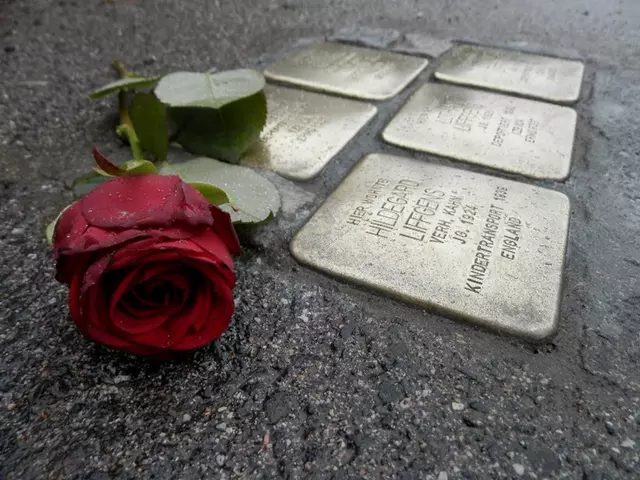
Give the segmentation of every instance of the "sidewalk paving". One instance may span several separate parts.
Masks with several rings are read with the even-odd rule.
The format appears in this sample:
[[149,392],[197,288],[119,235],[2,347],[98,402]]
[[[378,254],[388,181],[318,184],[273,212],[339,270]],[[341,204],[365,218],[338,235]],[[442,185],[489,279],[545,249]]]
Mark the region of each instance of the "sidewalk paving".
[[[622,2],[537,2],[535,6],[498,8],[502,2],[264,1],[228,2],[189,1],[30,2],[6,1],[0,12],[0,142],[0,478],[433,478],[635,478],[640,468],[640,146],[640,31],[640,7]],[[51,255],[41,232],[70,197],[68,182],[91,166],[90,147],[94,142],[119,161],[127,155],[111,133],[116,111],[111,99],[91,103],[84,94],[110,77],[109,61],[115,54],[136,72],[149,73],[180,69],[223,69],[243,65],[264,68],[300,46],[328,38],[436,58],[452,41],[465,40],[584,59],[586,68],[581,96],[571,176],[564,182],[536,181],[410,151],[384,143],[379,134],[410,94],[433,73],[437,60],[394,99],[377,104],[379,114],[314,180],[297,182],[266,174],[282,191],[283,209],[276,221],[243,236],[244,253],[237,261],[236,315],[221,340],[184,363],[157,364],[114,353],[87,343],[67,319],[66,290],[54,282]],[[375,294],[298,265],[288,250],[291,239],[364,154],[372,152],[414,157],[445,165],[522,181],[565,193],[571,200],[570,229],[559,330],[551,340],[534,344],[486,331]]]

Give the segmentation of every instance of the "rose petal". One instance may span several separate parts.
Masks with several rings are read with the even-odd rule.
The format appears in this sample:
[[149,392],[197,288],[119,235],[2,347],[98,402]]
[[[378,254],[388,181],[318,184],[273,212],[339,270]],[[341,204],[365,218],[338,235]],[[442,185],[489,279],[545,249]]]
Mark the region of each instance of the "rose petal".
[[112,260],[109,266],[109,270],[117,270],[128,267],[132,265],[141,266],[146,264],[159,263],[174,261],[179,261],[181,257],[180,253],[172,249],[165,249],[158,242],[154,241],[145,249],[128,249],[126,246],[114,253]]
[[106,255],[101,257],[96,260],[89,266],[85,272],[83,279],[82,288],[82,294],[95,285],[99,281],[106,270],[109,264],[110,260],[110,255]]
[[235,275],[233,271],[233,261],[221,239],[211,232],[205,231],[190,240],[175,240],[159,242],[149,241],[140,242],[139,249],[137,243],[126,245],[114,253],[109,266],[110,270],[119,269],[131,264],[137,265],[168,262],[174,260],[179,260],[183,263],[188,263],[198,268],[198,262],[202,262],[222,268],[228,285],[232,287],[235,282]]
[[[207,285],[209,291],[202,294],[201,297],[208,299],[194,313],[198,318],[192,318],[193,330],[178,343],[171,347],[175,350],[190,350],[200,348],[210,343],[220,336],[227,328],[230,322],[234,309],[234,303],[231,289],[227,288],[225,284],[219,280],[212,282]],[[208,307],[208,312],[202,307]]]
[[75,239],[83,237],[82,236],[89,226],[87,222],[81,214],[82,210],[81,206],[79,202],[75,202],[65,210],[57,222],[55,227],[54,244],[54,251],[57,259],[57,254],[61,246],[66,245],[70,240]]
[[66,285],[70,285],[72,278],[79,273],[82,273],[89,267],[93,254],[79,254],[71,257],[63,256],[58,259],[56,263],[56,272],[55,276],[56,280]]
[[67,257],[76,257],[79,255],[104,249],[110,249],[128,242],[134,243],[144,241],[166,241],[184,239],[189,238],[199,231],[188,228],[170,228],[148,229],[144,231],[133,229],[121,231],[108,231],[99,229],[95,227],[89,227],[85,232],[84,236],[72,237],[60,242],[57,246],[54,254],[56,259],[58,259],[58,265],[65,261]]
[[109,317],[108,302],[105,285],[102,280],[82,294],[82,314],[85,324],[91,324],[100,329],[108,329]]
[[233,261],[225,243],[219,236],[209,231],[205,231],[198,235],[191,238],[190,241],[200,246],[203,250],[217,258],[223,263],[225,267],[232,271],[233,271]]
[[159,328],[168,321],[170,317],[184,310],[182,305],[178,305],[164,310],[156,310],[152,313],[144,317],[133,317],[120,306],[110,311],[110,321],[115,330],[124,338],[131,338],[136,335],[144,334]]
[[87,293],[84,297],[80,296],[75,298],[80,298],[82,303],[82,310],[79,318],[72,314],[72,318],[83,335],[91,341],[119,350],[126,351],[138,355],[151,355],[158,352],[143,346],[139,346],[109,331],[104,315],[107,311],[104,296],[100,294],[99,288],[93,287]]
[[172,350],[172,342],[168,331],[163,325],[147,332],[139,334],[133,334],[128,337],[132,343],[138,344],[163,350]]
[[124,351],[135,355],[146,356],[153,356],[162,352],[162,349],[153,348],[130,341],[114,335],[109,332],[98,329],[92,325],[88,325],[87,338],[93,341],[110,347],[114,349]]
[[[116,277],[118,282],[116,289],[112,292],[110,296],[111,298],[109,306],[109,311],[112,312],[125,294],[126,292],[130,290],[132,285],[137,279],[139,275],[139,270],[135,269],[131,269],[120,276]],[[112,276],[113,279],[113,273]]]
[[[212,221],[208,201],[192,187],[184,182],[177,176],[148,174],[150,175],[123,176],[115,178],[99,186],[81,199],[82,213],[89,224],[105,229],[125,229],[134,228],[138,229],[155,226],[168,226],[178,222],[193,226],[202,225],[211,225]],[[189,192],[189,202],[185,198],[185,192]]]
[[[176,262],[171,262],[167,264],[155,264],[141,268],[133,269],[122,278],[112,295],[109,307],[110,323],[120,332],[126,335],[146,333],[155,328],[159,327],[172,315],[181,311],[184,303],[182,298],[174,305],[169,305],[165,302],[153,301],[150,291],[145,297],[139,294],[140,288],[153,289],[155,285],[167,283],[182,291],[188,291],[189,283],[184,277],[184,266]],[[126,296],[129,292],[139,302],[138,315],[134,315],[132,309],[127,305]]]
[[[192,328],[192,324],[203,309],[208,309],[208,305],[211,300],[205,295],[200,295],[195,291],[191,296],[189,302],[181,311],[176,313],[166,322],[165,327],[170,339],[172,345],[171,349],[175,349],[175,345],[181,342],[185,336]],[[207,289],[201,287],[197,290],[201,292]]]
[[184,262],[204,272],[208,272],[209,267],[214,274],[216,279],[221,279],[226,286],[231,289],[235,286],[236,277],[234,271],[226,267],[226,265],[218,263],[214,263],[210,257],[192,257],[184,259]]
[[234,227],[233,226],[230,215],[217,207],[218,206],[210,205],[210,211],[213,218],[213,229],[215,232],[222,240],[230,252],[236,254],[240,253],[241,249],[238,237]]
[[198,191],[175,176],[151,175],[139,175],[114,178],[102,184],[68,208],[57,222],[54,249],[56,260],[62,255],[70,255],[112,247],[138,237],[187,238],[200,229],[210,229],[214,224],[214,219],[209,202]]
[[81,293],[82,279],[84,275],[82,271],[79,271],[76,275],[71,278],[69,296],[69,309],[72,320],[83,333],[85,332],[85,324],[82,313],[82,297]]
[[224,276],[226,282],[229,287],[233,287],[235,283],[235,275],[233,267],[233,261],[221,238],[210,232],[205,231],[189,240],[165,242],[154,247],[155,248],[181,250],[181,258],[183,262],[188,263],[199,269],[199,263],[202,263],[214,266],[219,273]]
[[103,281],[99,282],[83,294],[81,294],[84,272],[79,272],[70,281],[69,307],[72,320],[87,339],[114,349],[124,351],[135,355],[148,356],[154,356],[162,353],[163,349],[154,348],[133,342],[121,335],[114,334],[108,329],[107,320],[104,315],[107,312]]

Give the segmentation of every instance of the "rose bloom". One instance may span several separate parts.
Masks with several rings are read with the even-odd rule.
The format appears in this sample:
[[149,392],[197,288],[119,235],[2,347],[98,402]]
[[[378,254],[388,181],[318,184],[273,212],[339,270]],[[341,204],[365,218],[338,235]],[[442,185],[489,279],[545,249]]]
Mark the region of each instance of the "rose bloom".
[[194,188],[177,176],[147,175],[117,177],[99,186],[65,210],[55,227],[54,246],[57,280],[69,286],[69,307],[72,320],[88,339],[106,346],[138,355],[163,356],[170,352],[192,350],[205,346],[221,335],[228,325],[234,309],[232,291],[235,279],[231,253],[239,253],[240,247],[228,214],[211,204]]

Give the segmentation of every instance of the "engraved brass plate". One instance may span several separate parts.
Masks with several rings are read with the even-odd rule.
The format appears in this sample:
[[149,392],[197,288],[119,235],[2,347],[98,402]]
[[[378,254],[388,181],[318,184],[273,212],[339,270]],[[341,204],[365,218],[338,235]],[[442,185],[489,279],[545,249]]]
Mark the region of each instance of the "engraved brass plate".
[[427,83],[416,91],[383,132],[383,137],[388,143],[482,165],[535,178],[565,180],[569,175],[577,118],[576,112],[571,108],[515,97],[438,83]]
[[542,339],[552,334],[557,329],[570,206],[565,194],[521,183],[423,162],[418,160],[373,153],[362,159],[291,242],[291,252],[302,263],[346,280],[369,287],[394,297],[487,327],[531,339]]
[[376,107],[367,103],[300,90],[272,86],[268,85],[266,89],[268,108],[268,119],[260,139],[241,160],[244,165],[267,168],[293,180],[307,180],[317,175],[326,165],[360,130],[377,112]]
[[584,70],[584,65],[581,61],[562,59],[534,54],[473,45],[457,45],[442,61],[436,72],[436,78],[444,81],[493,89],[563,103],[575,102],[579,97]]
[[265,70],[265,76],[271,79],[295,84],[322,91],[371,100],[383,100],[394,96],[407,86],[429,63],[426,59],[389,52],[334,43],[324,43],[313,45],[286,58]]

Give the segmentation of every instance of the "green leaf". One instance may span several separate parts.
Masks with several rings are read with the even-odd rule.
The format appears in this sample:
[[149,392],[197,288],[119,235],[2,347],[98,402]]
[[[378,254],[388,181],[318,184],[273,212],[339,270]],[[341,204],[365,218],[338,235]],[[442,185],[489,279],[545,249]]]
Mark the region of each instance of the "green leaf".
[[248,69],[241,69],[237,70],[227,71],[217,73],[175,72],[162,77],[155,89],[155,93],[159,100],[171,107],[201,107],[218,109],[228,104],[253,95],[263,90],[265,85],[265,78],[259,71]]
[[137,93],[133,98],[130,109],[130,117],[139,140],[142,149],[154,156],[157,161],[165,161],[169,147],[167,115],[166,106],[157,99],[156,96],[150,93]]
[[[229,202],[220,207],[231,214],[233,223],[251,224],[260,223],[273,217],[280,208],[280,196],[275,186],[269,181],[250,168],[229,164],[205,157],[200,157],[183,163],[178,163],[160,168],[160,174],[178,174],[184,181],[193,185],[197,188],[208,198],[206,189],[211,186],[224,192],[227,198],[234,199]],[[207,186],[203,191],[203,185]]]
[[93,170],[96,173],[101,176],[103,176],[108,178],[112,178],[117,175],[114,175],[110,174],[106,172],[102,169],[98,167],[94,167]]
[[222,189],[214,185],[206,183],[198,182],[189,182],[192,186],[198,190],[212,205],[218,206],[229,203],[233,203],[232,198]]
[[154,91],[159,100],[169,106],[168,114],[173,130],[172,139],[192,153],[216,158],[231,163],[237,163],[244,152],[257,141],[266,122],[267,114],[267,104],[264,92],[265,80],[261,73],[253,70],[244,69],[212,74],[208,73],[178,72],[163,77]]
[[75,179],[72,186],[73,194],[76,199],[80,198],[87,194],[99,185],[103,183],[112,179],[113,177],[108,176],[104,176],[94,171],[92,171]]
[[156,174],[159,172],[153,162],[147,160],[141,159],[132,159],[122,164],[120,168],[126,172],[126,175]]
[[48,242],[52,247],[53,243],[53,239],[55,231],[55,227],[59,218],[59,215],[55,220],[50,223],[46,228],[46,237]]
[[48,243],[52,246],[53,244],[55,232],[55,228],[57,224],[57,223],[63,214],[71,205],[70,205],[66,207],[58,214],[58,215],[55,220],[50,223],[46,228],[46,232],[45,232]]
[[100,98],[113,93],[128,89],[152,86],[156,84],[161,77],[157,76],[151,77],[131,77],[123,78],[105,85],[89,94],[89,98],[94,99]]

